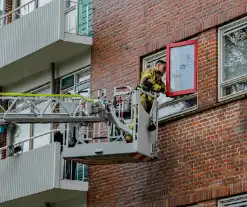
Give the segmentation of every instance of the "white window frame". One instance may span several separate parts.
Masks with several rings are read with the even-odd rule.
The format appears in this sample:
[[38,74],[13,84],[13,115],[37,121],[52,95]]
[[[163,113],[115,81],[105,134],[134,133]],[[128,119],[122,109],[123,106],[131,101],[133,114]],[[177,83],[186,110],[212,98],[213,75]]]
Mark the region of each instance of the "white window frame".
[[[69,90],[73,90],[75,94],[76,88],[76,87],[82,84],[83,83],[89,82],[90,84],[90,76],[92,75],[89,75],[89,79],[87,79],[83,82],[80,82],[78,85],[77,82],[76,78],[78,74],[83,73],[89,71],[90,73],[90,66],[83,68],[75,72],[68,74],[67,75],[60,78],[60,93],[63,93]],[[71,76],[74,76],[74,82],[73,86],[63,89],[62,88],[62,80],[67,78]],[[89,94],[91,89],[89,86]]]
[[229,33],[231,33],[238,30],[246,27],[247,21],[247,17],[245,17],[238,20],[218,28],[218,100],[221,101],[222,101],[236,97],[247,93],[247,90],[245,90],[238,92],[229,95],[223,96],[223,87],[229,86],[233,84],[240,82],[238,81],[243,81],[247,80],[247,74],[239,77],[228,80],[223,82],[222,80],[223,66],[223,36]]
[[[177,116],[182,115],[195,110],[198,109],[198,98],[197,93],[193,93],[195,94],[185,95],[180,97],[180,98],[163,103],[159,105],[159,109],[173,105],[177,103],[191,99],[195,97],[197,97],[197,104],[193,107],[188,108],[187,110],[182,110],[184,111],[174,113],[167,116],[163,116],[159,118],[159,121],[166,120]],[[163,49],[163,50],[147,56],[142,59],[142,69],[141,73],[144,69],[146,69],[149,64],[149,62],[157,61],[161,59],[165,60],[166,58],[166,49]]]
[[247,207],[247,194],[245,194],[243,195],[235,196],[222,199],[219,199],[217,203],[217,206],[220,207],[230,207],[228,206],[234,207],[238,207],[244,205],[246,205]]

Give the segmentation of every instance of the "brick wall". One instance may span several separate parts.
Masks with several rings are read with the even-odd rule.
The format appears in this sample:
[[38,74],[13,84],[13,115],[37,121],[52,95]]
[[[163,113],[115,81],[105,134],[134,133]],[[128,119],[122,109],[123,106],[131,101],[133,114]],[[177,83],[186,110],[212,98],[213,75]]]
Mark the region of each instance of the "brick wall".
[[216,206],[215,198],[247,192],[246,154],[247,150],[245,146],[247,142],[247,100],[244,99],[222,104],[217,102],[217,26],[245,15],[247,7],[247,0],[230,0],[226,1],[216,0],[201,1],[199,0],[183,1],[165,0],[151,0],[122,1],[112,0],[106,1],[94,0],[94,43],[92,51],[92,87],[96,88],[103,85],[109,89],[128,84],[133,85],[138,83],[141,64],[140,58],[144,55],[160,50],[165,44],[194,37],[199,40],[198,61],[198,101],[199,108],[196,114],[191,115],[160,125],[158,143],[160,151],[159,160],[151,163],[99,166],[90,166],[89,171],[90,184],[88,198],[88,206],[107,206],[111,207],[120,206],[126,207],[131,206],[179,206],[192,204],[200,202],[197,206]]
[[[13,0],[6,0],[6,12],[8,13],[12,11],[13,10],[12,5],[13,7]],[[12,15],[8,15],[7,18],[7,22],[10,23],[11,23],[12,19]]]

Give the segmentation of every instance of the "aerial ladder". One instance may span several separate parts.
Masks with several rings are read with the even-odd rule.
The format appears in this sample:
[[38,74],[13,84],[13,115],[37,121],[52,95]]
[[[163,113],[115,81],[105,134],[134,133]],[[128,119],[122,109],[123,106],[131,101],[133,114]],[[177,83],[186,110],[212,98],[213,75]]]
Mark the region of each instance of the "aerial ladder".
[[[10,125],[30,123],[56,123],[60,131],[65,137],[67,143],[63,147],[62,155],[65,160],[74,160],[80,163],[87,164],[111,164],[141,162],[149,161],[157,159],[158,150],[157,145],[158,121],[158,104],[157,100],[158,94],[151,91],[144,91],[140,88],[127,86],[128,87],[115,87],[113,93],[112,100],[107,100],[106,89],[99,89],[89,98],[81,95],[59,94],[39,94],[17,93],[0,93],[0,125]],[[140,97],[143,93],[154,98],[152,108],[149,114],[145,111],[140,101]],[[155,126],[152,130],[148,127],[151,122]],[[5,146],[6,149],[16,147],[12,145]],[[69,143],[73,139],[75,144],[71,145]],[[132,140],[125,139],[130,136]],[[129,127],[132,122],[133,127]],[[80,93],[86,92],[82,90]]]

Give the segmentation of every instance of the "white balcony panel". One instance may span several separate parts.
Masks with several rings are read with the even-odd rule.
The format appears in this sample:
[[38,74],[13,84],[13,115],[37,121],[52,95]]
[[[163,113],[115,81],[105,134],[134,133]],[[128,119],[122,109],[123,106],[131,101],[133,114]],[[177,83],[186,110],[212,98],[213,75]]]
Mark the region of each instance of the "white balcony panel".
[[26,196],[49,190],[59,186],[59,171],[59,159],[58,161],[60,152],[59,145],[55,144],[51,144],[41,148],[31,151],[22,154],[18,156],[10,157],[5,160],[0,160],[0,181],[1,185],[0,192],[0,203],[7,201],[12,200]]
[[13,62],[37,51],[45,47],[54,43],[60,39],[63,39],[64,35],[64,24],[60,24],[64,21],[64,5],[63,1],[59,0],[54,0],[49,3],[43,6],[16,20],[0,29],[0,54],[1,52],[0,61],[0,68]]
[[[85,54],[85,52],[90,51],[92,43],[92,37],[86,33],[78,33],[77,12],[76,14],[77,9],[73,7],[71,10],[65,10],[65,5],[64,0],[52,0],[52,1],[34,10],[20,18],[0,28],[0,74],[1,72],[0,80],[1,86],[7,86],[19,81],[21,81],[33,75],[45,70],[50,69],[52,63],[56,63],[57,65],[61,65],[77,56]],[[85,21],[82,28],[89,23],[85,22],[89,17],[85,17]]]
[[40,205],[45,202],[58,202],[64,199],[68,199],[86,193],[88,190],[88,183],[86,182],[69,180],[61,180],[61,174],[63,167],[61,160],[60,147],[60,143],[54,143],[24,153],[13,157],[9,157],[5,160],[0,160],[0,206],[7,207],[23,206],[27,205],[33,206]]

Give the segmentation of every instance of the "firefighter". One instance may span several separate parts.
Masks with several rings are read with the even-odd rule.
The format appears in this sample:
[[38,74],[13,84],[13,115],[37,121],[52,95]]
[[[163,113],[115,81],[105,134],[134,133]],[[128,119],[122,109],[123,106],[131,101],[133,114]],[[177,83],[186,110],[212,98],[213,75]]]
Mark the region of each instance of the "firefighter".
[[[164,74],[166,66],[166,63],[162,60],[160,60],[156,62],[155,67],[151,67],[147,69],[142,73],[140,87],[145,91],[151,91],[159,93],[164,93],[166,92],[166,88],[164,82],[162,81],[162,77]],[[141,103],[148,114],[149,113],[150,113],[152,106],[153,102],[153,98],[144,94],[142,94],[141,97]]]
[[[162,81],[162,77],[164,74],[166,66],[166,62],[162,60],[158,60],[155,65],[155,67],[151,67],[146,69],[142,74],[140,83],[140,87],[145,91],[151,91],[159,93],[166,93],[166,88],[164,82]],[[146,94],[142,93],[141,96],[141,103],[148,114],[149,113],[150,113],[154,99]],[[132,136],[130,135],[126,135],[125,138],[127,142],[132,142]],[[149,129],[151,130],[155,130],[156,126],[151,123],[150,122]],[[133,129],[133,124],[130,124],[130,129],[134,130]]]

